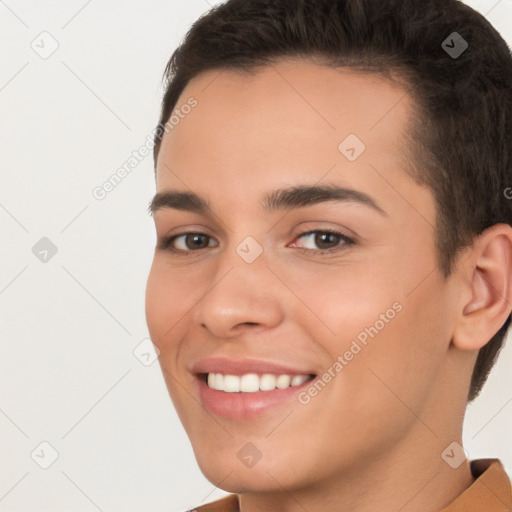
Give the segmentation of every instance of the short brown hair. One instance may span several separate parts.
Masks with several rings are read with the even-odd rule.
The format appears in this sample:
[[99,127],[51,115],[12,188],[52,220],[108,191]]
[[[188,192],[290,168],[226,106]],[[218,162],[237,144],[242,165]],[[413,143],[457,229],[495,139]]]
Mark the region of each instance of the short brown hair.
[[[194,23],[182,43],[174,52],[165,69],[165,91],[154,146],[155,167],[165,126],[181,94],[191,79],[208,70],[236,70],[248,72],[286,57],[320,58],[324,64],[335,67],[349,67],[362,72],[378,73],[388,78],[395,72],[402,78],[418,107],[413,116],[414,125],[407,140],[412,164],[411,174],[417,182],[431,188],[437,204],[436,239],[439,265],[445,277],[450,275],[457,255],[488,227],[498,223],[512,224],[512,203],[503,193],[511,183],[512,159],[512,57],[507,43],[484,17],[458,0],[229,0],[211,10]],[[477,397],[500,351],[511,319],[510,315],[503,326],[478,353],[467,401]],[[449,54],[447,48],[454,47],[454,36],[469,45],[461,55]]]

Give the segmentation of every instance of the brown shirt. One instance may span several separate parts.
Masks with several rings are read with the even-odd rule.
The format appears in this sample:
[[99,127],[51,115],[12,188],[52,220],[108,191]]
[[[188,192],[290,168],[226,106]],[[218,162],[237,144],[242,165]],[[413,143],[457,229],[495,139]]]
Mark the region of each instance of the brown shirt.
[[[471,469],[475,482],[459,496],[447,507],[440,512],[512,512],[512,490],[511,483],[499,459],[480,459],[471,461]],[[231,494],[219,500],[193,509],[194,512],[240,512],[237,494]]]

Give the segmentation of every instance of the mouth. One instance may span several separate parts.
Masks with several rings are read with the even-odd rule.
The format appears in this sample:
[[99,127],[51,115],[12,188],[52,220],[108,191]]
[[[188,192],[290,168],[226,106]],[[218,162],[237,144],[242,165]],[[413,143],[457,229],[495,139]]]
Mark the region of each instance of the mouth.
[[227,393],[253,393],[261,391],[266,392],[273,391],[277,389],[281,390],[300,386],[306,382],[313,380],[317,376],[313,374],[302,374],[298,375],[263,373],[265,374],[252,373],[248,373],[241,375],[237,375],[218,373],[200,373],[198,376],[210,389]]
[[247,373],[236,375],[225,373],[212,373],[196,373],[199,390],[199,397],[204,408],[211,414],[221,417],[242,420],[269,415],[280,416],[285,413],[279,409],[285,406],[290,406],[299,393],[305,389],[316,378],[316,374],[295,374]]

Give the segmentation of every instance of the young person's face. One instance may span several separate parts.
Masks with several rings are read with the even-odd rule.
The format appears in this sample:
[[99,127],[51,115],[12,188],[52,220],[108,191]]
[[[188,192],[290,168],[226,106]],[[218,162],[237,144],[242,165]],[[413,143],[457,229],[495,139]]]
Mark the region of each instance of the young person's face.
[[[431,191],[416,184],[405,171],[403,139],[414,104],[408,95],[376,75],[364,75],[291,59],[265,68],[252,77],[225,71],[211,71],[192,80],[181,96],[177,109],[193,96],[198,104],[164,135],[157,166],[157,193],[184,192],[197,194],[212,207],[203,213],[160,206],[154,213],[158,242],[147,288],[147,319],[151,337],[161,352],[159,359],[171,398],[189,436],[202,472],[215,484],[229,491],[294,489],[331,478],[403,450],[411,450],[410,457],[420,457],[425,446],[443,451],[447,417],[453,414],[453,398],[462,398],[468,379],[454,365],[456,354],[450,343],[454,322],[457,290],[451,279],[444,280],[435,254],[435,203]],[[204,381],[206,372],[226,374],[315,374],[317,379],[286,389],[237,393],[209,389]],[[358,192],[341,200],[267,211],[262,199],[273,191],[302,186],[325,186],[329,184]],[[355,138],[339,146],[352,133],[365,144],[364,152]],[[163,242],[172,235],[179,235],[166,249]],[[351,239],[324,234],[331,229]],[[203,234],[199,238],[181,236],[192,231]],[[171,249],[194,251],[186,256]]]

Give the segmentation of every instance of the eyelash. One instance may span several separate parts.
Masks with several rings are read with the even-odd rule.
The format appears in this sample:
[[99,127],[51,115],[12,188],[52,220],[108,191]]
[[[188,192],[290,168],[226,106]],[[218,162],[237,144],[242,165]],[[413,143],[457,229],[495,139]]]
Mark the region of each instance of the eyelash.
[[[328,249],[310,249],[299,247],[296,249],[315,254],[328,254],[340,252],[348,246],[354,245],[357,242],[340,232],[332,230],[311,230],[300,234],[295,238],[298,239],[313,234],[318,233],[335,235],[335,236],[340,238],[344,243],[340,246]],[[179,234],[164,238],[159,245],[159,249],[168,251],[179,256],[186,256],[194,252],[198,252],[208,247],[193,250],[184,250],[172,248],[172,243],[178,238],[189,235],[200,235],[212,239],[210,236],[200,232],[185,232]]]

